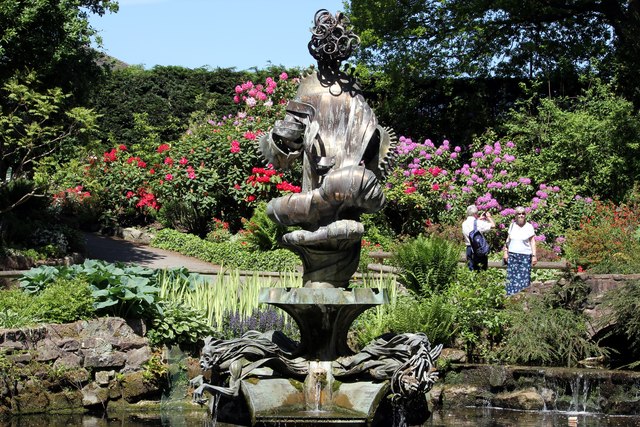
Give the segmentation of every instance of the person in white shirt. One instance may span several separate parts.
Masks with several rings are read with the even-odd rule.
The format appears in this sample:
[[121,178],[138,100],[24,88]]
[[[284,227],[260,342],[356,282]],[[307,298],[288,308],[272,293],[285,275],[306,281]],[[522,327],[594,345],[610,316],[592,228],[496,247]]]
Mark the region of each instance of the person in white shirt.
[[478,208],[474,205],[468,206],[466,211],[467,217],[462,224],[462,231],[466,247],[466,259],[469,270],[473,271],[486,270],[488,266],[488,256],[475,255],[472,249],[469,237],[469,235],[474,228],[474,222],[477,228],[481,233],[488,231],[495,226],[495,223],[489,212],[480,214]]
[[531,275],[531,267],[537,263],[535,234],[534,226],[526,221],[526,210],[522,207],[517,207],[515,210],[516,219],[509,227],[508,232],[508,237],[504,247],[503,259],[507,265],[507,280],[506,287],[507,295],[512,295],[524,289],[530,285]]

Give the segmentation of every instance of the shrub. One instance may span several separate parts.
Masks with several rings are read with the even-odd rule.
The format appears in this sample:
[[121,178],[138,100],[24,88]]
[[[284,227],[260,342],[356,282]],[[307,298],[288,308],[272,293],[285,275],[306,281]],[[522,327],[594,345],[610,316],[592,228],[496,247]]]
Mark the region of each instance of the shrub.
[[470,359],[483,359],[490,348],[500,340],[505,321],[503,312],[505,297],[505,271],[498,269],[490,269],[486,271],[476,272],[469,271],[465,266],[459,266],[457,278],[449,287],[446,295],[448,303],[457,308],[455,322],[457,332],[456,340],[463,345]]
[[169,300],[171,301],[161,301],[160,304],[162,311],[162,315],[154,317],[152,321],[147,335],[152,345],[164,345],[168,346],[177,345],[184,350],[192,350],[195,344],[202,340],[206,337],[212,335],[213,329],[209,324],[205,313],[197,309],[179,301]]
[[20,278],[19,283],[22,289],[29,293],[37,294],[43,291],[59,279],[66,279],[70,280],[81,278],[87,282],[91,289],[96,315],[128,317],[151,318],[159,311],[156,300],[156,294],[160,291],[157,283],[158,277],[158,271],[136,266],[131,266],[119,263],[112,264],[96,260],[85,260],[84,264],[78,264],[67,267],[49,267],[45,266],[31,269]]
[[399,298],[397,303],[389,317],[388,326],[391,331],[397,333],[405,333],[424,332],[432,343],[447,346],[453,343],[453,339],[457,334],[456,318],[457,308],[451,304],[446,296],[433,294],[430,297],[417,299],[412,297],[405,297]]
[[634,233],[640,223],[640,214],[636,206],[621,205],[617,206],[610,202],[598,202],[592,215],[584,217],[578,230],[573,230],[567,233],[567,258],[573,263],[583,269],[587,269],[596,273],[635,273],[640,271],[640,241],[634,237]]
[[421,295],[428,295],[444,291],[450,282],[455,279],[459,260],[462,252],[459,246],[437,237],[429,238],[420,236],[401,244],[395,249],[391,263],[399,268],[399,281],[411,291]]
[[0,328],[19,328],[37,323],[40,320],[35,316],[33,308],[35,304],[35,300],[27,294],[18,289],[13,289],[9,290],[0,290]]
[[35,297],[34,315],[43,322],[50,323],[68,323],[91,318],[94,316],[94,301],[90,287],[86,280],[80,279],[69,279],[59,278],[50,285]]
[[244,231],[242,236],[243,241],[247,242],[252,249],[266,251],[270,251],[277,248],[279,239],[287,232],[287,227],[280,225],[273,221],[267,216],[266,212],[267,202],[262,202],[257,205],[251,218],[248,220],[243,221],[244,227]]
[[550,307],[538,298],[534,297],[525,299],[526,303],[515,304],[506,311],[508,325],[502,345],[493,354],[499,360],[513,364],[576,367],[578,361],[587,357],[600,356],[606,354],[606,350],[601,348],[589,338],[586,323],[584,316],[567,309]]
[[230,268],[260,271],[289,271],[297,268],[300,264],[299,258],[293,252],[283,249],[279,249],[267,252],[253,251],[243,247],[242,242],[229,242],[215,243],[206,241],[195,236],[168,229],[163,229],[158,232],[151,243],[155,247],[177,252]]

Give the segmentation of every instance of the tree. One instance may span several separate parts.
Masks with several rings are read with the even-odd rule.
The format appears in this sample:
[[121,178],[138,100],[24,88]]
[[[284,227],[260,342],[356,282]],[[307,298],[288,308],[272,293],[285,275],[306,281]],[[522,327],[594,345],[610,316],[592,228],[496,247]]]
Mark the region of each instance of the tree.
[[424,76],[454,77],[461,76],[543,77],[547,80],[573,74],[589,69],[594,60],[603,64],[602,69],[615,75],[624,94],[635,101],[636,107],[640,105],[640,94],[637,73],[640,63],[640,0],[503,0],[490,2],[485,0],[353,0],[347,10],[357,33],[362,37],[361,60],[374,70],[383,70],[393,81]]
[[[22,178],[29,180],[35,167],[40,160],[51,155],[69,141],[70,137],[93,129],[96,117],[92,111],[81,107],[66,109],[63,105],[65,100],[69,95],[64,94],[60,88],[49,89],[42,93],[33,88],[37,85],[34,72],[22,80],[15,78],[11,79],[4,85],[0,114],[0,194],[6,195],[5,189],[14,181]],[[34,196],[42,194],[43,189],[36,187],[26,187],[30,190],[17,194],[15,200],[4,200],[0,210],[0,214],[7,212],[24,203]]]
[[68,101],[81,99],[88,94],[93,81],[102,72],[97,60],[101,54],[90,48],[92,39],[99,40],[94,29],[89,26],[88,13],[102,15],[108,11],[116,12],[118,8],[116,1],[106,0],[32,0],[26,1],[0,0],[0,83],[25,72],[35,71],[42,88],[60,87],[64,92],[73,95]]

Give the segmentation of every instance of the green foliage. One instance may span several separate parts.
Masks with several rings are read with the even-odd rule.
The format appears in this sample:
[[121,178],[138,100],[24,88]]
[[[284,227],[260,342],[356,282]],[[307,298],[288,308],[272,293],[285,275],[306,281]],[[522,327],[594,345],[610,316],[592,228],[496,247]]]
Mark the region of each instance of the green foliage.
[[290,271],[296,268],[300,263],[299,258],[289,250],[279,249],[267,252],[259,251],[252,251],[244,247],[241,242],[227,242],[217,243],[206,241],[195,236],[168,229],[164,229],[159,231],[151,242],[152,246],[181,253],[188,256],[192,256],[215,264],[222,265],[228,268],[235,268],[247,270],[266,271]]
[[426,298],[403,297],[399,298],[393,310],[390,314],[388,321],[388,327],[392,332],[399,333],[403,333],[424,332],[432,343],[447,346],[451,345],[458,332],[456,322],[458,310],[445,295],[434,294]]
[[479,272],[472,272],[460,265],[456,281],[450,285],[447,294],[448,303],[457,308],[455,322],[457,330],[457,335],[471,358],[484,358],[488,349],[500,340],[505,321],[503,310],[505,297],[505,270],[491,269]]
[[202,236],[206,235],[209,230],[210,216],[210,212],[202,212],[195,206],[193,201],[188,201],[175,199],[167,201],[162,207],[158,214],[158,218],[164,226],[173,228],[184,232]]
[[637,178],[638,162],[640,151],[640,118],[632,103],[616,95],[611,85],[606,85],[596,79],[576,98],[558,97],[554,98],[534,96],[519,103],[517,108],[513,110],[504,126],[508,135],[517,143],[522,161],[521,166],[525,174],[537,182],[555,182],[564,187],[570,186],[579,194],[589,196],[600,195],[620,202]]
[[638,81],[629,74],[637,68],[638,36],[634,29],[638,28],[639,18],[635,10],[624,0],[612,1],[603,10],[598,3],[568,3],[562,7],[542,1],[531,1],[523,6],[522,2],[511,0],[498,3],[475,0],[461,2],[450,0],[417,2],[406,4],[388,0],[351,2],[346,9],[355,29],[361,38],[360,59],[373,69],[385,71],[385,76],[394,84],[401,85],[402,79],[412,81],[426,75],[453,78],[463,75],[480,76],[494,75],[507,77],[516,76],[529,79],[540,76],[564,88],[577,73],[588,71],[594,61],[605,64],[602,70],[605,76],[618,71],[619,83],[630,94]]
[[422,236],[418,237],[398,245],[390,262],[399,269],[399,281],[410,290],[416,294],[427,295],[444,291],[449,283],[454,280],[457,272],[458,262],[460,258],[461,250],[459,246],[448,241],[437,237],[426,238]]
[[567,233],[567,258],[580,269],[587,269],[595,273],[636,273],[640,268],[640,243],[633,234],[640,223],[640,217],[637,207],[633,205],[617,205],[598,202],[592,214],[585,217],[577,230],[573,230]]
[[199,310],[195,307],[190,306],[179,301],[170,300],[160,302],[163,314],[154,318],[149,329],[147,336],[151,344],[158,346],[164,345],[168,346],[177,345],[184,349],[192,349],[194,345],[213,333],[213,330],[208,321],[205,313]]
[[266,214],[267,202],[262,202],[257,205],[251,218],[244,223],[243,241],[247,242],[250,248],[259,251],[271,251],[278,248],[278,241],[287,231],[287,227],[278,224],[270,219]]
[[93,305],[94,301],[89,286],[85,280],[77,279],[55,278],[44,290],[36,295],[18,289],[0,290],[0,328],[14,328],[34,325],[38,323],[65,323],[93,317],[94,310]]
[[68,323],[93,317],[94,313],[94,309],[93,305],[94,301],[90,287],[86,280],[81,278],[71,279],[59,278],[48,286],[36,296],[33,306],[34,312],[34,317],[45,323]]
[[530,297],[519,303],[511,305],[506,311],[508,325],[502,345],[496,349],[494,356],[499,360],[512,364],[575,367],[578,361],[588,357],[593,357],[606,354],[606,349],[601,348],[595,343],[589,339],[585,317],[570,310],[560,307],[554,308],[547,305],[540,298]]
[[[10,184],[12,179],[23,178],[31,178],[34,168],[42,158],[49,156],[65,144],[69,144],[72,136],[91,131],[95,125],[95,114],[90,110],[78,107],[66,108],[64,104],[69,95],[63,93],[60,88],[41,90],[37,89],[36,73],[31,73],[22,78],[14,77],[5,82],[0,93],[0,138],[3,142],[0,146],[0,189]],[[0,213],[6,212],[25,202],[35,195],[43,196],[43,188],[34,188],[30,191],[19,195],[20,197],[0,210]]]
[[612,335],[624,336],[627,340],[629,344],[628,353],[625,357],[635,360],[634,366],[638,366],[640,359],[640,282],[635,281],[611,290],[605,293],[601,302],[601,308],[604,315],[598,322],[599,327],[611,327],[609,334]]
[[37,323],[40,320],[34,316],[34,311],[35,301],[26,293],[18,289],[11,289],[9,290],[0,290],[0,328],[17,328]]
[[64,1],[33,0],[26,2],[3,2],[0,8],[0,81],[5,81],[10,77],[27,70],[36,70],[45,88],[61,87],[65,92],[72,93],[77,100],[82,101],[101,74],[102,67],[98,63],[99,52],[89,47],[93,40],[100,41],[95,30],[89,24],[89,13],[103,15],[107,12],[115,12],[119,9],[117,2],[108,0],[84,0]]
[[150,118],[141,114],[137,119],[145,137],[133,139],[130,145],[115,143],[105,150],[88,157],[88,165],[75,175],[75,185],[80,184],[97,199],[96,205],[119,223],[147,223],[159,218],[167,225],[206,236],[210,219],[217,218],[230,224],[231,230],[235,232],[241,227],[241,219],[250,217],[256,202],[300,189],[284,180],[284,173],[279,173],[271,167],[258,168],[258,138],[271,127],[275,120],[283,116],[286,100],[291,99],[298,83],[283,73],[279,80],[268,77],[263,85],[247,81],[235,89],[235,102],[242,105],[236,114],[222,116],[200,112],[193,115],[178,140],[163,142],[156,125],[145,123]]
[[112,264],[96,260],[85,260],[84,264],[78,264],[67,267],[56,267],[44,266],[32,269],[25,273],[19,281],[20,286],[26,292],[34,294],[40,293],[50,286],[56,279],[61,278],[71,280],[82,277],[90,286],[96,315],[145,318],[152,317],[162,309],[157,305],[156,296],[159,291],[158,280],[159,275],[158,271],[135,266],[130,266],[122,264]]

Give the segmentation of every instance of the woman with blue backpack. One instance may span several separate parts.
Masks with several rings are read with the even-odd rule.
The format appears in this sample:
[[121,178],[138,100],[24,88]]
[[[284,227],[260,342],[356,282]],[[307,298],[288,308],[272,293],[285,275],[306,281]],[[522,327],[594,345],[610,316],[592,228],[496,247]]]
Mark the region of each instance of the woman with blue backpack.
[[489,212],[480,214],[476,205],[469,205],[466,211],[467,217],[462,224],[462,231],[466,246],[466,257],[468,268],[472,271],[487,270],[488,266],[488,257],[489,247],[482,233],[488,231],[496,225]]
[[531,275],[531,267],[537,264],[535,233],[533,225],[526,220],[526,210],[522,207],[515,208],[515,220],[509,227],[507,240],[504,247],[503,261],[507,264],[507,280],[506,287],[507,295],[512,295],[524,289],[530,285]]

